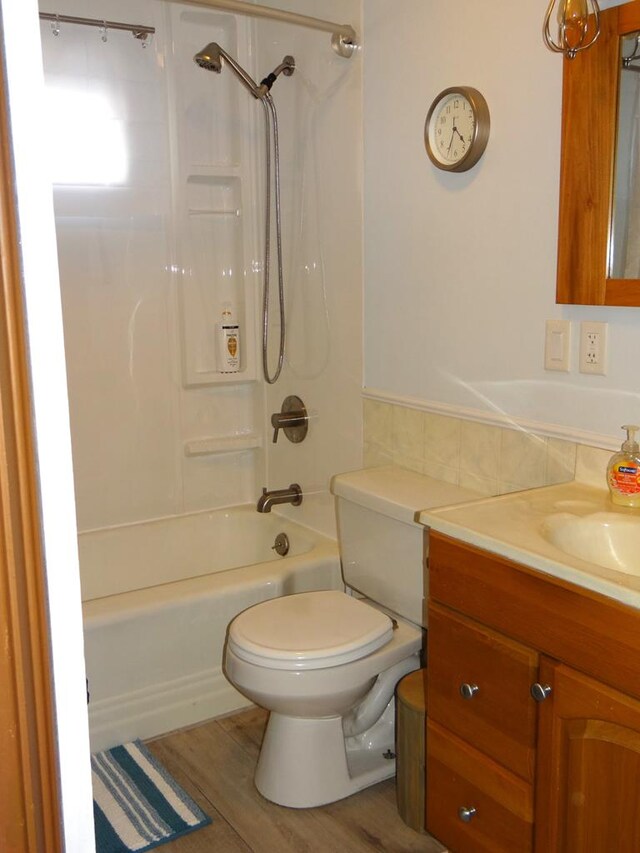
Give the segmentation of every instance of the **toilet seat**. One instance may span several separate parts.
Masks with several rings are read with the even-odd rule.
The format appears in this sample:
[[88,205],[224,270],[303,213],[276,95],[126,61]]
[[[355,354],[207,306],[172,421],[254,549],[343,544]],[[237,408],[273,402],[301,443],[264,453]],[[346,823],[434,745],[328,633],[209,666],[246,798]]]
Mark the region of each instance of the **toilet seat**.
[[234,619],[229,627],[228,646],[241,659],[270,669],[287,670],[306,670],[333,667],[365,657],[385,645],[391,638],[393,631],[392,621],[387,615],[340,591],[331,590],[302,593],[269,600],[249,608]]

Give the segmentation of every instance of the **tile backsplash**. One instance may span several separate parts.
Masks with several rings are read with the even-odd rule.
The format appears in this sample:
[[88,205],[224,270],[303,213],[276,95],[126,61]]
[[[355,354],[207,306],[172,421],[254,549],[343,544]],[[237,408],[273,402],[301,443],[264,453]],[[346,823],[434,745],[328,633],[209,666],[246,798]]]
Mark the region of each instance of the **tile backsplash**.
[[364,399],[364,467],[393,464],[474,490],[481,494],[490,496],[578,479],[592,485],[603,486],[606,467],[611,452],[529,432],[431,413],[395,404]]

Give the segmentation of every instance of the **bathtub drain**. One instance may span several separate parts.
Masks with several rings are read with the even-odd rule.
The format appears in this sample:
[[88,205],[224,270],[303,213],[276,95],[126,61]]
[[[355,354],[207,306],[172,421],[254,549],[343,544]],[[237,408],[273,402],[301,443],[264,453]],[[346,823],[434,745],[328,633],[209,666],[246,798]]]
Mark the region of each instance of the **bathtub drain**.
[[286,533],[282,532],[276,536],[274,544],[271,549],[281,556],[285,556],[289,553],[290,545],[289,539]]

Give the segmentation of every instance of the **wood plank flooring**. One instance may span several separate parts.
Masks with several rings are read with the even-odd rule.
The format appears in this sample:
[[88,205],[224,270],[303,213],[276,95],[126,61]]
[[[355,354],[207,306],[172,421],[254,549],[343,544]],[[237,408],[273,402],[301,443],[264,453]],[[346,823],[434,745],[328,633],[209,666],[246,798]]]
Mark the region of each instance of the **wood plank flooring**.
[[300,810],[283,808],[264,799],[254,787],[253,775],[266,720],[266,712],[253,708],[238,714],[209,722],[194,728],[169,734],[148,743],[150,749],[213,821],[211,825],[162,847],[163,853],[332,853],[359,853],[366,851],[388,851],[392,853],[445,853],[444,848],[429,836],[415,832],[404,824],[396,810],[394,780],[385,781],[339,802],[316,808]]

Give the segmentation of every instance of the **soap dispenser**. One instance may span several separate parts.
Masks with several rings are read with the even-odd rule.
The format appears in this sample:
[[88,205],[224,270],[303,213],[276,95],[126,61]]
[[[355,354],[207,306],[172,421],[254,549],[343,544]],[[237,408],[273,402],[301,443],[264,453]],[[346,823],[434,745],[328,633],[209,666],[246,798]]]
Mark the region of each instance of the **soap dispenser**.
[[635,438],[635,433],[640,430],[640,426],[632,425],[625,425],[621,428],[627,431],[627,439],[623,443],[620,451],[612,456],[607,468],[607,480],[612,502],[617,505],[640,508],[640,448]]

